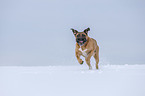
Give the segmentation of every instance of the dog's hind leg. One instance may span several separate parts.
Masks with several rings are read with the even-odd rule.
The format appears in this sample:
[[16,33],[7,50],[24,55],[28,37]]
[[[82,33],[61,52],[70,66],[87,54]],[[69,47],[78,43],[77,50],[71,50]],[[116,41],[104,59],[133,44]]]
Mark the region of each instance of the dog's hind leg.
[[96,62],[96,69],[99,69],[98,65],[99,61],[99,46],[96,50],[94,57]]
[[100,68],[98,66],[99,61],[99,57],[96,53],[94,56],[96,63],[96,69]]

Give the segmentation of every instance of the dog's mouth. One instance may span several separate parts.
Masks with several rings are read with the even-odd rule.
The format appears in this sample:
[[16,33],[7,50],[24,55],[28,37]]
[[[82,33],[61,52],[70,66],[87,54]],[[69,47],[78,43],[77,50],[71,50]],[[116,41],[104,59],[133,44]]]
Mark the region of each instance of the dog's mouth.
[[86,38],[78,38],[77,37],[76,42],[81,46],[87,41]]
[[79,41],[79,43],[83,43],[83,41]]

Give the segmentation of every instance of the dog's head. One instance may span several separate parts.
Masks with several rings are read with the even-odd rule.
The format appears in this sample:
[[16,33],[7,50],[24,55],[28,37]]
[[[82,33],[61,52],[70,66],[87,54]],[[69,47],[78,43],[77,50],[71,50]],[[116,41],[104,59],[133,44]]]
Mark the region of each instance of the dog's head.
[[88,37],[88,31],[90,31],[90,28],[85,29],[83,32],[78,32],[78,31],[74,29],[70,29],[72,30],[74,35],[75,35],[76,41],[80,46],[85,45],[83,44],[87,41]]

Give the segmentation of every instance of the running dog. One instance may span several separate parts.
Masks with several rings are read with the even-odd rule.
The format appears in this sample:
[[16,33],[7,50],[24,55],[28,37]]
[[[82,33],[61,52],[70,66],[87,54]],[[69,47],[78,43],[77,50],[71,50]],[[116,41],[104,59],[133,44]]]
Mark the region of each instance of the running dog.
[[74,35],[75,35],[76,43],[75,54],[77,59],[80,64],[83,64],[84,61],[79,57],[81,56],[85,57],[85,60],[87,64],[89,67],[89,69],[92,69],[92,67],[90,63],[90,60],[92,56],[95,58],[96,64],[96,69],[98,69],[99,57],[99,46],[97,44],[96,40],[92,38],[91,39],[88,35],[88,31],[90,31],[90,28],[85,29],[83,32],[78,32],[77,30],[73,29],[71,29]]

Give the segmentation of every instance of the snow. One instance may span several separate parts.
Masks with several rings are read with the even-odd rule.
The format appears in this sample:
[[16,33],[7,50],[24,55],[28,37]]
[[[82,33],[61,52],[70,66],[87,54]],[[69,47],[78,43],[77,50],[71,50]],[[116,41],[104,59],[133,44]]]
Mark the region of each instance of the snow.
[[124,64],[126,65],[100,65],[100,69],[98,70],[94,69],[92,70],[88,70],[88,66],[83,65],[82,67],[81,65],[75,66],[61,66],[31,67],[3,66],[0,67],[0,96],[145,96],[145,65],[130,65]]

